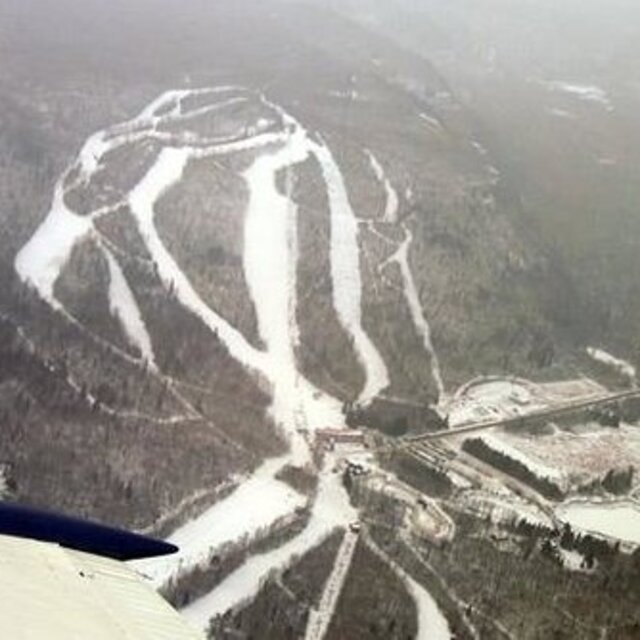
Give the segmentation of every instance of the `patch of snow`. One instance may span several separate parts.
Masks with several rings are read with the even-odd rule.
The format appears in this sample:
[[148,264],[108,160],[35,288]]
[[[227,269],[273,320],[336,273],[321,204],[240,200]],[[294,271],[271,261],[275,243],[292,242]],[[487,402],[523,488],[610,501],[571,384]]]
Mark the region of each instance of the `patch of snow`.
[[442,126],[440,122],[437,118],[431,116],[423,112],[419,113],[419,118],[424,122],[431,128],[439,132],[442,131]]
[[9,488],[7,479],[6,474],[6,470],[4,465],[0,465],[0,499],[2,499],[9,494]]
[[560,118],[567,119],[574,119],[577,117],[570,112],[564,109],[553,107],[555,108],[548,108],[547,111],[550,115]]
[[109,151],[112,145],[106,141],[106,135],[104,131],[99,131],[90,136],[82,147],[78,157],[79,167],[82,178],[86,180],[97,171],[100,165],[100,161],[105,154]]
[[556,510],[556,514],[561,520],[570,524],[572,528],[638,545],[640,545],[640,504],[634,501],[601,502],[594,502],[578,501],[561,505]]
[[[182,612],[191,623],[200,628],[207,628],[210,619],[255,597],[262,585],[272,572],[284,570],[297,558],[324,541],[336,527],[344,527],[357,518],[357,513],[350,503],[339,474],[326,473],[321,476],[317,495],[308,524],[300,534],[285,544],[271,551],[253,556],[221,582],[213,591],[187,606]],[[327,460],[327,469],[331,468],[332,462]]]
[[506,443],[498,437],[492,434],[485,433],[477,437],[494,451],[503,454],[519,462],[540,478],[546,478],[556,482],[563,483],[565,479],[563,472],[555,468],[547,466],[525,454],[518,449]]
[[580,552],[573,550],[568,550],[561,547],[558,550],[559,556],[564,568],[570,571],[579,572],[589,572],[589,570],[585,568],[585,557]]
[[93,230],[92,221],[71,211],[66,205],[64,199],[64,190],[60,179],[55,188],[52,205],[45,219],[30,239],[18,253],[15,262],[16,272],[22,281],[33,286],[41,297],[54,308],[61,308],[60,303],[54,298],[54,286],[75,245],[86,237]]
[[155,358],[152,346],[151,339],[132,291],[118,263],[111,252],[103,246],[102,248],[108,264],[110,282],[108,295],[111,313],[121,324],[127,338],[132,346],[136,347],[140,352],[142,357],[151,367],[156,368]]
[[158,589],[171,578],[209,560],[210,555],[225,544],[231,542],[239,542],[243,536],[251,538],[283,517],[293,513],[295,509],[304,506],[305,499],[286,484],[274,479],[274,474],[288,461],[288,457],[269,460],[262,465],[228,497],[215,504],[201,515],[178,529],[167,540],[178,546],[179,550],[176,554],[164,557],[132,562],[133,566],[151,579]]
[[609,366],[619,373],[626,377],[631,381],[635,381],[637,373],[636,368],[628,362],[616,357],[601,349],[591,347],[587,347],[586,351],[589,356],[596,361]]
[[609,110],[613,110],[613,106],[607,92],[602,88],[592,85],[579,84],[561,81],[551,81],[544,84],[553,91],[565,93],[574,96],[578,99],[587,102],[591,102],[603,105]]
[[502,522],[506,523],[516,520],[523,520],[531,524],[549,527],[553,527],[553,522],[550,517],[533,503],[521,499],[512,492],[507,490],[500,495],[471,491],[464,494],[460,499],[461,503],[479,516],[484,518],[488,515],[493,522]]
[[176,113],[180,108],[180,100],[186,97],[191,93],[195,93],[188,90],[170,90],[163,93],[143,108],[143,109],[133,120],[139,122],[143,121],[147,122],[157,118],[164,117],[157,114],[168,105],[173,105],[173,111],[170,113]]
[[329,95],[333,97],[343,99],[347,99],[353,101],[357,101],[360,97],[359,91],[353,89],[346,91],[342,91],[334,90],[329,92]]
[[450,628],[447,620],[434,599],[426,589],[398,567],[397,571],[405,584],[410,594],[416,603],[418,616],[418,627],[417,640],[450,640],[452,636]]
[[456,489],[460,489],[464,490],[469,489],[473,486],[472,482],[462,475],[451,469],[445,469],[445,474],[454,486]]
[[534,396],[530,388],[531,384],[524,381],[504,379],[483,378],[465,385],[455,393],[447,408],[449,413],[449,422],[451,426],[460,426],[472,422],[490,422],[495,420],[516,417],[542,408],[546,405]]
[[333,569],[325,584],[321,598],[317,609],[312,608],[309,613],[304,640],[323,640],[327,632],[338,602],[354,556],[358,540],[358,534],[347,529],[335,558]]
[[397,221],[399,205],[399,200],[397,192],[393,187],[385,172],[383,167],[371,151],[365,150],[367,156],[371,167],[378,181],[383,185],[386,196],[386,201],[384,214],[383,218],[385,222],[394,223]]
[[487,156],[488,155],[488,151],[487,150],[482,144],[475,140],[471,140],[471,145],[479,154],[483,156]]

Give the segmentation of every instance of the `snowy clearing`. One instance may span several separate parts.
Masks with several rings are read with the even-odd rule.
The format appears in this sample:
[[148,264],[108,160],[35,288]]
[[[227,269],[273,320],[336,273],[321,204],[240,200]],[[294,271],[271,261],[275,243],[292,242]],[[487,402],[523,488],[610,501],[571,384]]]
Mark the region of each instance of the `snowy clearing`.
[[564,568],[570,571],[588,573],[592,571],[586,568],[585,567],[585,557],[578,551],[559,548],[558,550],[560,558]]
[[33,286],[41,297],[54,308],[60,308],[61,304],[54,298],[54,286],[76,243],[86,237],[93,227],[91,220],[76,214],[67,207],[64,200],[65,194],[61,178],[55,188],[52,205],[47,216],[31,238],[18,253],[15,262],[16,272],[22,281]]
[[640,504],[630,500],[605,503],[591,502],[574,502],[559,506],[556,510],[556,515],[562,520],[570,524],[573,528],[638,545],[640,545]]
[[529,459],[538,460],[546,467],[560,470],[572,485],[586,483],[596,478],[601,478],[612,469],[621,469],[631,467],[640,468],[640,428],[623,424],[615,429],[603,427],[597,424],[586,424],[567,429],[556,429],[547,433],[534,435],[525,433],[515,433],[503,430],[493,434],[504,444],[519,451]]

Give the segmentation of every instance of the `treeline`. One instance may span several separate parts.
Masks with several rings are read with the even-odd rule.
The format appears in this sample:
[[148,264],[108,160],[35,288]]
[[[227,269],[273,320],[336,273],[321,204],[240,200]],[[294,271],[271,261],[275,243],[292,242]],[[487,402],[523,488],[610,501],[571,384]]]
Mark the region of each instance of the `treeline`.
[[437,498],[446,498],[450,496],[454,490],[454,486],[446,472],[425,462],[422,462],[411,455],[403,452],[394,453],[387,466],[396,474],[399,479],[421,492]]
[[596,478],[585,484],[581,485],[577,488],[578,493],[585,495],[591,495],[595,494],[604,495],[605,492],[616,496],[620,496],[628,494],[633,486],[633,481],[635,470],[633,466],[620,469],[611,469],[602,477]]
[[441,430],[447,428],[447,423],[429,405],[422,406],[407,404],[388,399],[377,398],[365,407],[347,403],[344,408],[347,424],[352,427],[356,428],[364,426],[375,429],[390,437],[401,437],[409,433],[421,433]]
[[494,450],[482,440],[478,438],[472,438],[464,441],[462,446],[463,450],[500,470],[529,485],[545,497],[552,500],[559,501],[563,499],[564,495],[561,489],[551,479],[539,477],[523,463],[501,452]]
[[604,539],[590,534],[582,534],[574,531],[569,524],[565,523],[562,529],[553,528],[539,524],[535,524],[523,519],[515,523],[510,528],[517,534],[539,542],[542,553],[560,563],[562,562],[559,552],[560,549],[577,552],[584,557],[584,568],[589,569],[593,568],[596,562],[608,562],[619,553],[620,546],[619,542],[611,543]]

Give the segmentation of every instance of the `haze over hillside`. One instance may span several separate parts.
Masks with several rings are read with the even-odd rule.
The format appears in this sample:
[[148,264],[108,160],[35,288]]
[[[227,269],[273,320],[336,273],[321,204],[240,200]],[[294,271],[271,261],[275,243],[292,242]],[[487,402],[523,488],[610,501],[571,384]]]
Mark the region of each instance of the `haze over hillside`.
[[634,74],[640,50],[638,10],[631,2],[552,2],[355,0],[336,2],[273,0],[207,1],[0,1],[0,496],[166,536],[182,548],[176,557],[137,566],[197,626],[216,638],[634,638],[638,632],[640,415],[636,371],[640,363],[639,85]]

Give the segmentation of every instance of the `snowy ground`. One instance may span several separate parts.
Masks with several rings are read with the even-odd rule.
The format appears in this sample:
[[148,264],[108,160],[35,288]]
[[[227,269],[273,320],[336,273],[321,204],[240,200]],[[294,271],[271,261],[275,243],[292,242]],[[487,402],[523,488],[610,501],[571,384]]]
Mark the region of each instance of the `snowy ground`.
[[535,525],[550,526],[554,525],[551,518],[541,509],[532,503],[521,498],[510,492],[506,491],[499,495],[485,491],[475,490],[463,492],[456,500],[463,508],[482,518],[489,517],[493,523],[506,523],[523,520]]
[[452,427],[459,426],[474,422],[490,421],[514,417],[545,407],[545,403],[533,393],[533,385],[529,382],[512,379],[496,379],[488,378],[469,384],[457,391],[444,409],[448,411],[449,422]]
[[556,511],[557,516],[562,520],[569,523],[575,529],[605,536],[637,545],[640,545],[640,504],[634,501],[598,502],[577,501],[561,505]]
[[516,450],[520,455],[541,465],[545,468],[557,470],[571,484],[584,484],[595,478],[602,478],[610,469],[621,469],[630,467],[640,468],[640,428],[623,424],[617,429],[606,428],[596,424],[586,424],[565,430],[557,428],[549,433],[532,435],[525,433],[516,433],[502,430],[493,433],[492,437],[511,450]]
[[613,370],[627,378],[630,382],[634,383],[636,381],[637,373],[635,367],[626,361],[616,357],[601,349],[590,347],[586,349],[588,355],[596,361],[611,367]]
[[293,513],[296,508],[304,506],[305,499],[287,485],[274,479],[274,472],[282,467],[283,459],[271,459],[262,465],[227,498],[214,505],[198,517],[176,530],[167,540],[179,547],[179,552],[171,556],[132,563],[139,570],[151,579],[156,587],[161,587],[171,577],[187,571],[202,563],[206,563],[210,556],[227,543],[236,542],[243,538],[250,539],[271,526],[281,518]]
[[585,568],[585,557],[580,553],[574,550],[568,550],[561,548],[558,551],[564,568],[570,571],[583,572],[587,573],[591,571]]
[[109,300],[110,310],[113,316],[119,319],[125,334],[131,345],[138,349],[143,360],[155,369],[156,365],[151,339],[134,296],[120,266],[111,252],[103,246],[108,265],[110,282],[109,287]]
[[563,81],[551,81],[543,83],[552,91],[568,95],[582,101],[598,104],[605,107],[609,111],[613,111],[614,107],[609,96],[605,90],[600,87],[596,86]]
[[486,445],[493,450],[521,463],[530,471],[538,477],[548,479],[553,481],[562,486],[565,481],[565,474],[560,470],[554,467],[548,466],[541,461],[523,453],[520,449],[515,448],[508,443],[498,434],[483,434],[477,437]]
[[474,379],[465,384],[443,402],[442,410],[448,412],[450,425],[455,426],[513,418],[560,404],[565,404],[575,401],[581,401],[608,394],[608,390],[589,378],[582,378],[545,383],[536,383],[520,378],[493,376],[485,376]]
[[[242,603],[247,602],[256,595],[261,585],[272,571],[284,570],[293,560],[324,541],[337,527],[344,527],[357,518],[357,512],[351,505],[342,485],[341,475],[328,472],[321,476],[319,490],[313,506],[311,518],[303,531],[290,541],[272,551],[254,556],[226,578],[212,592],[188,606],[182,613],[195,625],[203,628],[207,625],[210,618]],[[331,469],[335,462],[328,458],[325,463],[326,469]]]

